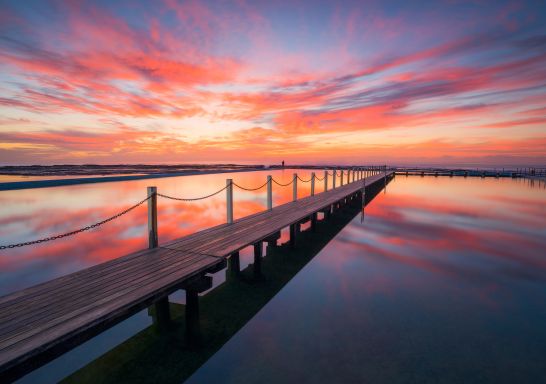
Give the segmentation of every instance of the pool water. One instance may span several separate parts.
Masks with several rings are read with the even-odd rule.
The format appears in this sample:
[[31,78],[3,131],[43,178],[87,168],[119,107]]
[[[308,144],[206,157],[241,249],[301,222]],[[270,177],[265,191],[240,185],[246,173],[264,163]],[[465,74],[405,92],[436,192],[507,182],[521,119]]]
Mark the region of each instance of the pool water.
[[398,176],[366,209],[364,221],[358,216],[332,241],[249,322],[186,382],[188,383],[395,383],[534,383],[543,382],[546,374],[546,191],[542,185],[511,179],[427,178]]
[[[545,183],[516,179],[398,176],[365,209],[363,215],[357,215],[240,330],[186,381],[190,383],[293,382],[304,383],[481,382],[488,383],[541,382],[546,376],[546,196]],[[280,171],[181,177],[0,192],[0,233],[4,243],[18,242],[62,232],[100,220],[144,198],[147,185],[156,185],[160,193],[191,198],[224,187],[226,177],[248,187],[261,185],[269,173],[284,183],[291,181],[293,170]],[[0,294],[5,294],[146,247],[146,206],[141,207],[96,230],[41,245],[0,253]],[[145,310],[19,380],[23,383],[52,383],[61,380],[152,324]],[[225,196],[221,194],[192,204],[159,199],[159,233],[161,242],[225,221]],[[235,218],[265,209],[265,190],[253,192],[235,190]],[[292,188],[274,187],[274,206],[291,200]],[[241,269],[252,262],[251,251],[241,254]],[[215,288],[225,281],[224,270],[214,275]],[[297,195],[309,195],[309,184],[300,184]],[[183,294],[173,295],[170,300],[183,303]],[[297,171],[303,179],[309,179],[310,171]]]

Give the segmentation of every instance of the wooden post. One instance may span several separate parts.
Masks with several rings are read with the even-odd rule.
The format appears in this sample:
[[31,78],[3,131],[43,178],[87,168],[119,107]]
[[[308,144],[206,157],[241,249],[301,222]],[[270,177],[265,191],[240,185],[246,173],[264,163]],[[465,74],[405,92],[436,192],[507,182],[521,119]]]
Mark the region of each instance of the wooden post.
[[294,173],[293,178],[293,201],[296,201],[297,199],[297,173]]
[[326,169],[324,172],[324,191],[327,191],[328,187],[328,172]]
[[199,300],[198,291],[194,290],[186,290],[185,320],[186,322],[186,333],[188,340],[189,344],[199,344],[201,340],[200,326],[199,321]]
[[226,195],[227,219],[227,223],[232,225],[233,221],[233,184],[232,179],[227,179],[226,182],[227,187],[226,190]]
[[311,177],[311,193],[310,191],[311,196],[314,196],[315,188],[315,174],[316,173],[312,172]]
[[199,318],[199,293],[207,290],[212,287],[212,276],[195,276],[192,281],[187,285],[183,287],[186,293],[185,317],[186,327],[186,337],[189,344],[193,346],[199,346],[201,343],[201,332]]
[[148,200],[147,204],[148,208],[148,229],[149,249],[156,248],[158,245],[158,237],[157,214],[157,189],[155,186],[147,187],[148,196],[152,196]]
[[254,255],[253,274],[255,278],[258,278],[262,276],[261,268],[263,249],[263,246],[261,240],[253,245],[254,247]]
[[343,186],[344,178],[344,171],[342,167],[341,171],[340,186]]
[[228,260],[228,274],[233,277],[235,277],[239,275],[240,271],[240,261],[239,252],[235,252],[231,254],[229,259]]
[[337,171],[334,167],[333,172],[333,189],[337,188],[336,187],[336,181]]
[[171,321],[170,308],[168,297],[165,297],[160,299],[154,303],[155,312],[154,323],[155,326],[158,331],[164,331],[168,329]]
[[296,222],[295,224],[291,224],[289,227],[289,236],[290,234],[289,243],[291,248],[295,248],[296,244],[297,230],[296,226],[298,225]]
[[272,177],[273,176],[269,175],[267,177],[267,209],[270,210],[272,209]]
[[[264,240],[268,241],[267,242],[267,246],[268,248],[272,248],[277,246],[277,240],[280,239],[281,235],[281,232],[279,231]],[[266,249],[267,251],[267,248]]]

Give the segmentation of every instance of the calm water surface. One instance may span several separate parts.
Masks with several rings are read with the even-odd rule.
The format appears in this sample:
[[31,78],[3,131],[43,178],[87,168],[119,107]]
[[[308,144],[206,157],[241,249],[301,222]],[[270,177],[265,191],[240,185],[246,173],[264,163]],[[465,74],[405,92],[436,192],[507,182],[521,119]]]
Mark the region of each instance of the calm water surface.
[[[191,198],[209,194],[225,186],[227,177],[243,187],[257,187],[263,184],[269,174],[282,184],[291,182],[295,170],[287,170],[202,175],[164,178],[12,191],[0,191],[0,245],[12,244],[41,238],[71,231],[102,220],[116,214],[146,197],[146,187],[152,185],[157,186],[158,192],[175,197]],[[7,294],[147,247],[147,208],[144,204],[129,213],[96,229],[66,238],[31,246],[0,251],[0,295]],[[141,312],[21,379],[20,383],[55,383],[67,375],[80,368],[152,323],[145,310]],[[225,191],[208,199],[189,203],[158,198],[159,239],[162,243],[226,221]],[[253,192],[234,188],[234,217],[238,218],[266,209],[266,188]],[[273,185],[273,204],[278,205],[292,200],[292,186],[284,187]],[[310,183],[298,182],[298,197],[308,196],[310,192]],[[241,268],[246,267],[252,260],[251,249],[246,249],[241,255]],[[170,297],[171,301],[184,303],[185,299],[183,292],[179,291]],[[222,271],[214,275],[214,287],[226,280]],[[311,171],[297,170],[298,175],[305,180],[310,180]],[[324,182],[317,182],[316,192],[323,192]],[[318,177],[323,177],[323,171],[316,171]]]
[[[359,215],[325,248],[298,275],[187,382],[193,383],[234,382],[538,382],[546,376],[546,225],[546,190],[544,184],[508,179],[398,177],[366,208],[363,223]],[[3,243],[12,243],[65,232],[106,218],[144,198],[147,185],[156,185],[161,193],[189,198],[218,190],[230,176],[243,186],[260,186],[268,173],[285,183],[291,180],[293,170],[143,180],[18,191],[0,192],[0,237]],[[0,253],[0,294],[5,294],[146,247],[146,205],[100,228],[55,242]],[[56,382],[152,323],[143,311],[22,379],[24,383]],[[225,221],[225,196],[223,192],[208,200],[188,204],[158,199],[160,243]],[[258,192],[235,191],[235,218],[265,209],[264,188]],[[274,187],[275,205],[291,201],[291,187]],[[309,195],[309,184],[299,184],[299,196]],[[250,252],[242,254],[242,268],[251,261]],[[223,283],[223,271],[215,274],[215,285]],[[298,171],[302,178],[310,178],[310,171]],[[173,300],[183,302],[183,295],[174,295]]]
[[396,382],[413,383],[437,382],[456,383],[543,383],[546,375],[546,192],[541,185],[508,179],[419,178],[398,176],[388,187],[387,193],[379,195],[366,209],[364,223],[358,216],[230,341],[189,379],[187,383],[392,383]]

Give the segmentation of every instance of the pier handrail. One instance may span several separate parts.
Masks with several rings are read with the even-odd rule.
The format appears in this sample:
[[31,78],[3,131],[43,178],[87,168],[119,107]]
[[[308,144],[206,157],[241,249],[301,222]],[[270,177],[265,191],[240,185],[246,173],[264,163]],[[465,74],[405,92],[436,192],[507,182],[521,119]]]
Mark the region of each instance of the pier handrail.
[[273,177],[272,181],[279,186],[284,187],[291,185],[294,181],[294,179],[292,179],[289,183],[285,184],[280,183],[276,180]]
[[299,176],[298,174],[297,179],[298,179],[303,182],[306,183],[311,182],[312,180],[312,176],[310,179],[306,180],[303,179],[299,177]]
[[238,183],[233,182],[233,185],[239,188],[240,189],[247,191],[255,191],[259,190],[264,187],[268,184],[268,183],[267,179],[266,182],[263,184],[257,187],[253,188],[244,187],[240,185],[236,184]]
[[225,190],[228,186],[226,186],[221,189],[208,195],[203,196],[194,198],[189,198],[175,197],[159,193],[157,193],[157,196],[173,200],[189,202],[194,201],[203,200],[216,195],[220,193]]
[[[266,182],[258,187],[252,188],[242,186],[228,179],[226,186],[212,193],[203,196],[190,198],[172,196],[157,192],[155,187],[150,188],[147,197],[130,207],[108,218],[93,224],[68,232],[31,241],[5,245],[0,245],[0,250],[10,249],[42,243],[70,236],[93,229],[124,215],[153,198],[155,205],[155,198],[158,196],[163,198],[177,201],[190,202],[202,200],[212,197],[228,189],[227,206],[228,204],[228,223],[233,222],[232,213],[232,206],[233,202],[232,189],[233,186],[246,191],[256,191],[267,186],[268,201],[267,208],[269,211],[272,207],[272,195],[271,184],[274,183],[281,187],[285,187],[294,184],[293,201],[297,200],[297,179],[304,183],[312,182],[311,191],[311,195],[314,195],[314,185],[315,181],[324,181],[328,175],[333,176],[334,183],[333,187],[335,188],[335,176],[341,176],[345,173],[343,169],[338,170],[333,169],[332,173],[325,171],[325,177],[319,178],[313,173],[310,179],[304,180],[296,172],[290,182],[286,183],[281,183],[268,175]],[[361,167],[360,170],[365,170],[366,168],[373,169],[377,167]],[[347,175],[350,175],[350,169],[347,169]],[[363,172],[360,177],[362,178],[366,177]],[[325,191],[328,189],[325,183]],[[353,174],[353,181],[355,179]]]

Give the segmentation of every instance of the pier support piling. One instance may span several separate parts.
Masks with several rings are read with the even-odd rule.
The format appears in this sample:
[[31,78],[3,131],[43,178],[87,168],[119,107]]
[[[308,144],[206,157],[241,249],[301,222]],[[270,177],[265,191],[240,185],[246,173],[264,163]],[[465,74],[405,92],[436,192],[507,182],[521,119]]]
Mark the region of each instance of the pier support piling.
[[211,288],[212,286],[212,277],[203,275],[204,276],[198,276],[188,282],[184,288],[186,292],[185,320],[186,324],[186,337],[189,344],[193,346],[199,346],[201,343],[201,332],[199,318],[199,293]]
[[296,247],[297,239],[296,240],[297,234],[297,226],[299,226],[300,225],[296,223],[289,225],[289,243],[291,248],[295,248]]
[[171,321],[170,307],[168,299],[168,296],[160,299],[154,303],[154,310],[155,314],[153,317],[153,322],[155,327],[157,331],[162,332],[166,330],[170,327]]
[[232,277],[236,277],[239,276],[240,272],[240,259],[239,252],[235,252],[231,254],[229,259],[228,260],[228,276]]
[[254,257],[253,272],[254,278],[258,278],[262,277],[262,273],[261,268],[263,252],[263,246],[262,241],[256,242],[258,243],[253,244],[254,250]]
[[312,214],[311,221],[311,230],[312,232],[316,232],[317,228],[317,214],[316,212]]
[[267,243],[267,247],[276,247],[277,245],[277,240],[280,239],[281,235],[280,231],[278,232],[277,232],[271,236],[265,239],[265,240]]

